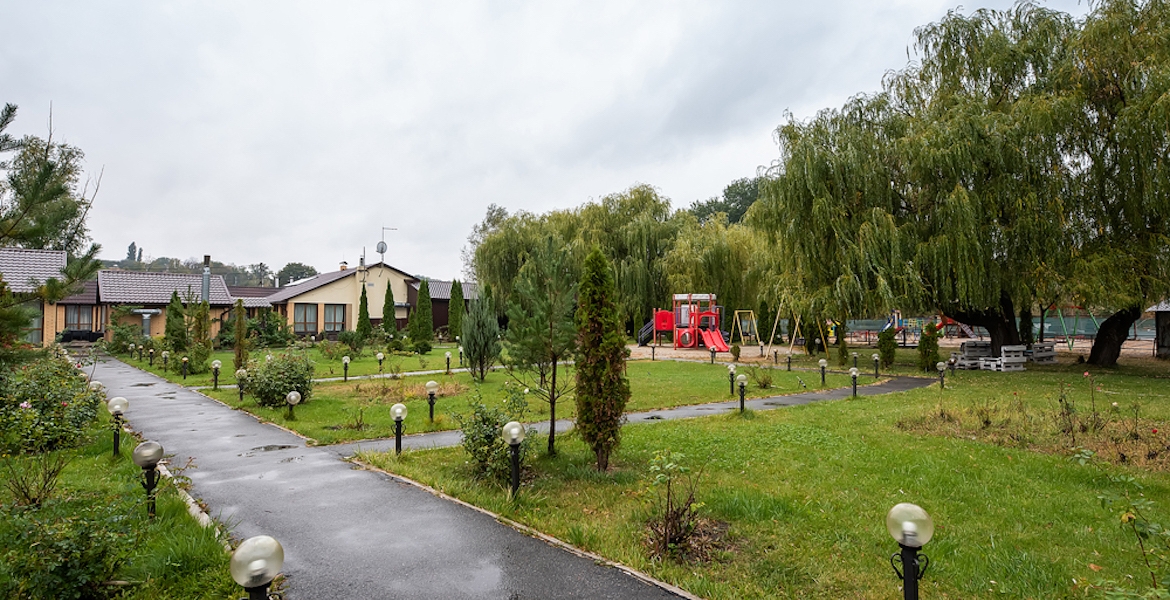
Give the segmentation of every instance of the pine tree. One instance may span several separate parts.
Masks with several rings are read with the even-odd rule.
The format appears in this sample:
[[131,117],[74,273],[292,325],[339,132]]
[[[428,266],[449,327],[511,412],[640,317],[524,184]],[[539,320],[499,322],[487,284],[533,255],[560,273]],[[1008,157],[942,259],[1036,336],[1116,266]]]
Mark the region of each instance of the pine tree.
[[356,332],[359,339],[366,340],[372,335],[373,329],[369,315],[366,287],[363,283],[359,304],[359,309],[358,320],[356,326]]
[[171,299],[166,309],[166,314],[164,339],[168,348],[172,351],[177,353],[187,351],[189,343],[186,319],[186,312],[177,292],[173,290]]
[[233,322],[234,332],[234,356],[233,365],[235,370],[246,368],[248,359],[247,342],[247,322],[245,308],[242,299],[237,299],[234,309],[234,317]]
[[423,280],[420,285],[417,304],[411,315],[410,328],[410,339],[416,344],[425,343],[429,344],[434,338],[433,315],[428,281]]
[[630,387],[625,372],[626,350],[622,324],[615,299],[615,288],[611,265],[596,245],[584,262],[576,316],[579,344],[577,366],[577,418],[576,427],[581,437],[595,453],[598,471],[608,470],[610,456],[620,444],[620,430],[625,407],[630,397]]
[[382,312],[382,321],[381,326],[384,331],[389,334],[395,334],[397,331],[396,314],[395,301],[391,282],[387,283]]
[[464,320],[461,338],[464,354],[474,380],[483,382],[488,372],[500,354],[499,330],[495,310],[488,299],[479,299],[471,303],[469,312]]
[[451,337],[457,336],[461,336],[462,324],[465,311],[465,303],[462,285],[458,280],[452,280],[448,313],[448,332]]

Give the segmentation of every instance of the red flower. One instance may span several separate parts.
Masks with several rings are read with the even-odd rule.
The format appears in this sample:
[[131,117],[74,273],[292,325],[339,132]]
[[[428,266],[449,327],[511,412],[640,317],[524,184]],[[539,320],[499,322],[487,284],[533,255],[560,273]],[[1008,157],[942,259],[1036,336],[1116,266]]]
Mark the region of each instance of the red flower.
[[62,401],[61,404],[62,407],[67,407],[68,405],[69,404],[65,401]]
[[1084,377],[1090,377],[1090,373],[1087,371],[1086,370],[1083,374]]
[[1153,434],[1157,434],[1159,429],[1155,428],[1151,430]]

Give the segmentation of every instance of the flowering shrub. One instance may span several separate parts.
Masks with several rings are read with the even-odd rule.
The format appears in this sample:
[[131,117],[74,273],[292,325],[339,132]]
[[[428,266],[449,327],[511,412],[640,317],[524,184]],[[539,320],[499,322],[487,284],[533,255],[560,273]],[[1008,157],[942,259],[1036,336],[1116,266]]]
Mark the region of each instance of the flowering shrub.
[[[503,426],[510,420],[522,421],[527,408],[526,390],[510,384],[507,389],[507,396],[503,403],[503,409],[491,407],[484,404],[477,389],[470,404],[471,410],[469,414],[455,416],[461,428],[462,445],[471,458],[470,463],[474,476],[504,482],[510,477],[510,449],[502,436]],[[535,430],[530,430],[520,446],[521,468],[523,470]]]
[[0,380],[0,452],[15,454],[25,452],[43,452],[77,445],[86,427],[96,418],[98,409],[104,399],[102,393],[89,389],[83,376],[66,360],[54,357],[40,359],[26,364],[18,369],[9,377]]
[[303,402],[310,400],[313,383],[312,378],[314,369],[313,364],[303,353],[285,353],[252,365],[248,369],[247,389],[255,397],[260,405],[271,407],[281,407],[285,405],[285,399],[288,393],[295,390],[300,393]]

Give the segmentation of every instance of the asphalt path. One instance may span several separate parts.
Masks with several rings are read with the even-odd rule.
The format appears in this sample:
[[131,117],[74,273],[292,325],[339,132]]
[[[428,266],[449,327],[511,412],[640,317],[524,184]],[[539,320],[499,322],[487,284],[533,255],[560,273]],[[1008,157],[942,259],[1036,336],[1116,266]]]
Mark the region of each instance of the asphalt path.
[[542,541],[496,521],[492,517],[376,471],[357,468],[326,447],[307,447],[302,438],[175,384],[107,357],[95,367],[95,379],[104,383],[111,396],[125,396],[131,403],[126,415],[131,428],[162,444],[173,466],[194,465],[183,473],[191,479],[191,493],[240,539],[262,534],[274,536],[284,546],[288,600],[401,598],[422,599],[655,599],[680,597],[667,590]]

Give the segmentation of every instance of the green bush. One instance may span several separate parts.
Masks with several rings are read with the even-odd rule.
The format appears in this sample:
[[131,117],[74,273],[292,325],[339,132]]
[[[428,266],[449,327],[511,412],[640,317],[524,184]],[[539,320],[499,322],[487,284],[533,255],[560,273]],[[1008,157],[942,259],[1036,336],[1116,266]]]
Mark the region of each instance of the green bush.
[[116,593],[116,588],[101,585],[113,579],[127,556],[120,548],[134,545],[127,517],[102,499],[87,498],[58,502],[48,502],[39,509],[21,508],[0,508],[0,546],[6,549],[2,555],[4,567],[0,569],[0,596],[12,598],[49,599],[106,598]]
[[[462,445],[471,458],[470,464],[476,477],[503,482],[509,480],[511,469],[509,446],[502,437],[503,425],[512,420],[522,420],[527,407],[525,392],[517,385],[509,385],[507,401],[503,410],[486,406],[482,401],[477,390],[474,399],[470,402],[471,410],[467,415],[454,415],[462,431]],[[521,468],[523,468],[535,430],[531,430],[520,446]]]
[[879,332],[878,337],[878,346],[880,363],[883,368],[887,368],[893,365],[897,347],[896,332],[894,327],[890,327]]
[[93,422],[104,399],[101,393],[89,390],[83,375],[66,360],[54,357],[40,359],[26,364],[7,377],[0,380],[0,452],[15,454],[23,452],[40,452],[75,446],[80,442],[86,427]]
[[362,353],[366,343],[366,339],[362,335],[355,331],[343,331],[338,334],[338,342],[346,347],[348,355],[353,359],[358,358]]
[[261,406],[283,407],[288,393],[295,390],[299,392],[303,402],[307,402],[311,396],[312,388],[313,364],[305,355],[298,353],[283,353],[270,361],[266,360],[252,365],[249,369],[247,388]]
[[918,346],[918,366],[921,370],[930,372],[934,371],[936,363],[940,362],[938,328],[932,323],[927,323],[923,327]]
[[739,362],[742,349],[738,344],[734,344],[729,348],[731,356],[733,362]]
[[430,341],[426,340],[412,340],[411,349],[420,355],[429,353],[432,349],[432,345]]

